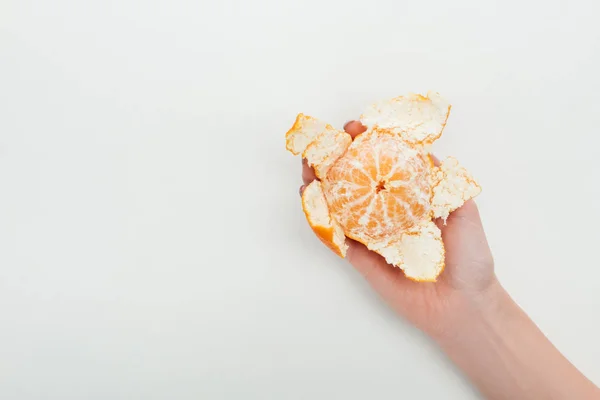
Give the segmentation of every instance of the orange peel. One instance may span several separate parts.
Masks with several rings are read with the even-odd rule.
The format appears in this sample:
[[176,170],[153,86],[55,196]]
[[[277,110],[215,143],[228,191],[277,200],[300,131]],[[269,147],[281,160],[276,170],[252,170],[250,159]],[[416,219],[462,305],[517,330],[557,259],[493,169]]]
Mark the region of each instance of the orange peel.
[[332,126],[312,117],[299,113],[293,126],[286,134],[286,148],[295,155],[302,154],[303,158],[307,160],[309,166],[314,167],[317,178],[323,178],[332,165],[345,151],[352,141],[352,137],[347,133],[342,130],[336,130]]
[[454,211],[470,199],[476,197],[481,191],[480,185],[476,182],[468,171],[458,163],[454,157],[449,157],[443,160],[439,167],[435,167],[432,176],[432,183],[433,191],[432,204],[433,214],[435,218],[442,218],[445,222],[450,213]]
[[363,125],[377,127],[383,129],[388,129],[401,136],[409,143],[422,145],[431,144],[440,137],[445,126],[452,106],[437,93],[429,91],[425,96],[411,93],[406,96],[400,96],[392,99],[378,102],[367,108],[361,116],[360,120]]
[[417,229],[409,233],[402,235],[396,240],[384,245],[373,243],[366,246],[371,250],[375,251],[384,257],[387,263],[402,268],[406,276],[412,280],[421,281],[434,281],[442,271],[445,265],[444,259],[445,251],[440,230],[434,222],[430,221],[428,223],[418,226]]
[[302,196],[302,206],[309,224],[319,239],[340,256],[344,258],[347,250],[346,237],[364,244],[371,250],[383,256],[388,263],[403,270],[408,278],[418,281],[435,281],[444,268],[445,252],[440,229],[433,221],[436,217],[444,220],[466,201],[478,195],[482,189],[469,173],[453,158],[446,159],[438,166],[434,166],[427,147],[441,136],[452,106],[437,93],[430,92],[426,95],[412,94],[376,103],[365,110],[360,120],[368,129],[353,140],[350,135],[314,118],[299,113],[293,126],[286,135],[286,148],[294,154],[301,154],[315,170],[318,179],[307,185]]
[[309,224],[319,239],[328,247],[341,257],[345,257],[348,248],[343,230],[337,222],[331,217],[320,181],[315,180],[306,186],[302,194],[302,207]]

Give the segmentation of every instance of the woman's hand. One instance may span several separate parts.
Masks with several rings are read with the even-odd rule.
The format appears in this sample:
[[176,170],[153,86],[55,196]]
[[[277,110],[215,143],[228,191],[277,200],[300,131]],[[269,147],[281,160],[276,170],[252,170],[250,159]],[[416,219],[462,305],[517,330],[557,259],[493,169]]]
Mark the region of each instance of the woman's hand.
[[[406,278],[402,270],[387,264],[383,258],[356,241],[349,240],[347,259],[395,311],[432,337],[452,360],[457,364],[488,399],[600,399],[600,390],[574,367],[549,341],[499,284],[494,272],[494,264],[477,208],[473,201],[469,201],[450,215],[446,224],[438,220],[446,252],[445,269],[435,283],[415,282]],[[354,137],[366,130],[358,121],[352,121],[343,128]],[[302,176],[305,185],[315,179],[314,171],[303,162]]]

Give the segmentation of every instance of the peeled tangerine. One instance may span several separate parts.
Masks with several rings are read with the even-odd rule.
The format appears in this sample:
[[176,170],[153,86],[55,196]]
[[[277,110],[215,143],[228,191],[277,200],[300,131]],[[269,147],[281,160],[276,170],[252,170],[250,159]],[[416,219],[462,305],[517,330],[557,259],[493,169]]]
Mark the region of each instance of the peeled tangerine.
[[339,256],[344,257],[348,248],[346,237],[358,241],[385,258],[388,263],[402,269],[408,278],[418,281],[435,281],[444,268],[445,253],[440,230],[432,219],[441,218],[445,221],[449,214],[480,193],[481,189],[468,172],[453,158],[446,159],[439,166],[435,166],[427,147],[441,136],[451,109],[450,104],[436,93],[430,92],[426,96],[412,94],[377,103],[367,108],[359,120],[368,129],[354,139],[347,133],[311,117],[299,113],[293,126],[286,134],[286,148],[295,155],[301,154],[314,169],[317,178],[305,188],[302,197],[303,209],[310,225],[318,237]]

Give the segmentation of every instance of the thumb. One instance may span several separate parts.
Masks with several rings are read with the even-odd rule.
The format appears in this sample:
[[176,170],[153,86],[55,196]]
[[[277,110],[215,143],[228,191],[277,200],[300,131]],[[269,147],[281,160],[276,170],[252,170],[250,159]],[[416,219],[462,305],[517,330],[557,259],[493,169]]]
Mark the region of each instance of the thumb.
[[477,241],[486,240],[483,226],[476,203],[471,199],[466,202],[459,208],[452,212],[447,219],[445,223],[440,219],[436,220],[436,223],[442,232],[443,239],[445,244],[452,248],[453,246],[464,240]]
[[477,206],[473,200],[469,200],[463,206],[451,213],[445,225],[441,221],[437,221],[442,232],[442,236],[446,252],[446,278],[456,287],[477,289],[488,284],[493,275],[493,258],[486,237]]

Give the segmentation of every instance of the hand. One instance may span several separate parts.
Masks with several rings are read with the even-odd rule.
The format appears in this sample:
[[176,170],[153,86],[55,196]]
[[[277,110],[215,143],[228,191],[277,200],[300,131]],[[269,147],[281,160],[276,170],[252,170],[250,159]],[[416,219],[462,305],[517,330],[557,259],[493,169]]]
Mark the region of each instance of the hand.
[[[415,282],[406,278],[402,270],[386,263],[383,257],[367,249],[363,244],[347,239],[349,244],[347,259],[360,272],[387,303],[397,312],[416,326],[432,336],[436,337],[452,331],[452,324],[459,319],[454,317],[470,308],[475,307],[481,302],[490,301],[487,297],[498,285],[494,272],[493,259],[486,238],[477,207],[473,201],[468,201],[464,206],[450,214],[445,225],[442,221],[436,221],[441,230],[446,252],[446,268],[435,283]],[[357,121],[351,121],[343,127],[353,138],[367,129]],[[302,177],[305,185],[315,179],[314,172],[303,159]]]
[[[451,214],[446,223],[436,221],[441,230],[446,253],[445,269],[435,283],[415,282],[408,279],[400,269],[387,264],[381,256],[368,250],[364,245],[348,239],[349,247],[346,257],[350,262],[393,309],[437,341],[441,348],[470,379],[487,399],[600,399],[600,390],[569,362],[551,343],[502,288],[494,273],[494,264],[477,208],[473,201],[469,201]],[[344,129],[353,137],[365,131],[365,127],[355,120],[345,125]],[[303,161],[302,177],[305,185],[315,179],[314,171]]]

